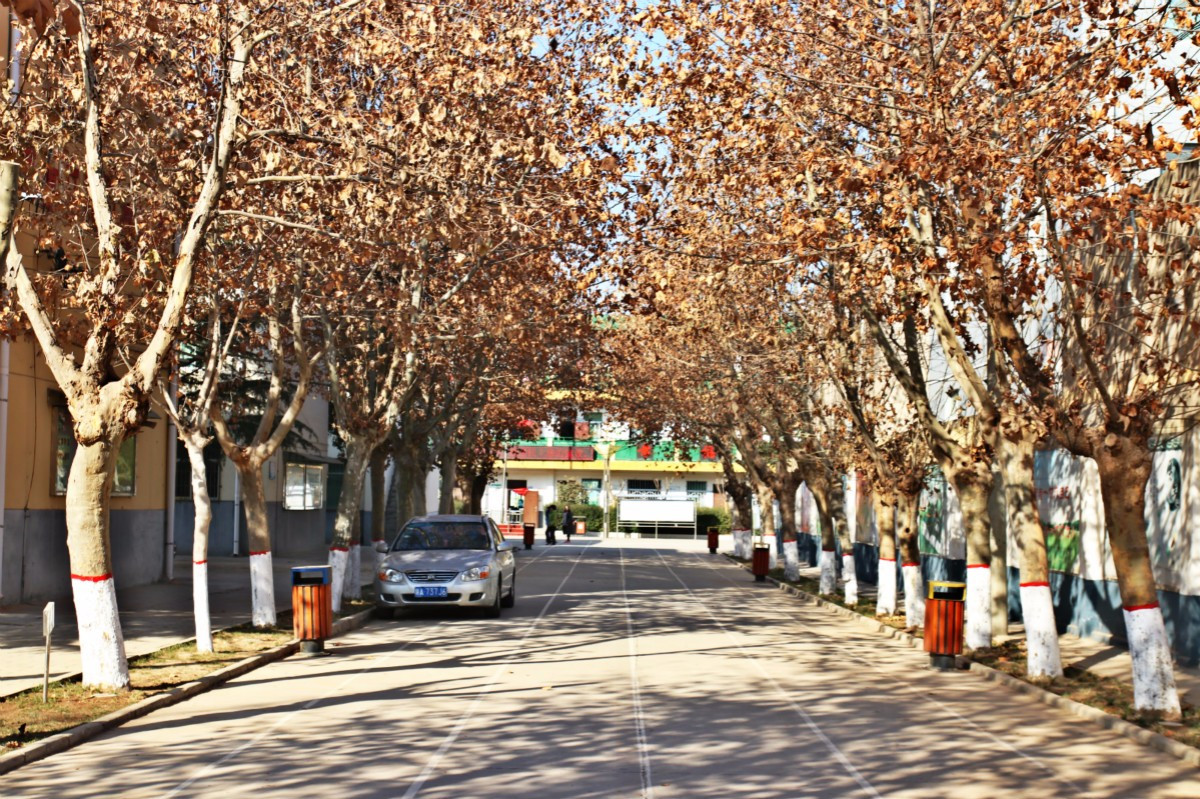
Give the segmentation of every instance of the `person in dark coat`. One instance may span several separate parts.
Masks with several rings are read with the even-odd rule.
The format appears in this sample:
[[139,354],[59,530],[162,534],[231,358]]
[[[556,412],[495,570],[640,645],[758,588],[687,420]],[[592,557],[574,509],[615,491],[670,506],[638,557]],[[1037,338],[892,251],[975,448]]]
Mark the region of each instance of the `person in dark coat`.
[[575,520],[571,509],[568,505],[564,512],[562,520],[563,530],[566,537],[566,540],[569,544],[571,540],[571,536],[575,531]]
[[552,512],[556,511],[556,505],[550,504],[546,509],[546,522],[545,539],[547,545],[553,545],[557,543],[556,536],[555,524],[552,517]]

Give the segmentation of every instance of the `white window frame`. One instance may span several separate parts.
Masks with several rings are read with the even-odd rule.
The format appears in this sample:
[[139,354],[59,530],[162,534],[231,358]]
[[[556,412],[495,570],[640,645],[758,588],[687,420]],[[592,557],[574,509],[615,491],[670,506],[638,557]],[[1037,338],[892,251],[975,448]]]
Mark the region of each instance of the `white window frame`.
[[[324,509],[327,484],[326,466],[322,464],[286,461],[283,488],[283,509],[288,510],[303,511]],[[290,489],[298,472],[303,475],[303,493],[298,500]]]

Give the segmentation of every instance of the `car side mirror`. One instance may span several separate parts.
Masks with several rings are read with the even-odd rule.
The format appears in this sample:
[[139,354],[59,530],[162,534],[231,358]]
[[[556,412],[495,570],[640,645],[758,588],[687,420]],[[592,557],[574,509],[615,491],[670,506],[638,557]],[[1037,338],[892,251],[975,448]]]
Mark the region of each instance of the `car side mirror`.
[[382,554],[386,554],[389,548],[387,542],[383,540],[375,542],[374,548],[376,552]]
[[504,541],[497,546],[497,551],[514,551],[517,547],[517,543],[509,541]]

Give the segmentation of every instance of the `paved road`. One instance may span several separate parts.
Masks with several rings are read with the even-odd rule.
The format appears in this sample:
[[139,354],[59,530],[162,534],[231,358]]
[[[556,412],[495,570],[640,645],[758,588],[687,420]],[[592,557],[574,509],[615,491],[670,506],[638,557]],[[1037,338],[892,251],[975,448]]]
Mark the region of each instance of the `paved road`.
[[591,543],[521,552],[518,606],[501,620],[433,613],[375,624],[337,641],[333,656],[277,663],[203,696],[140,720],[91,743],[0,778],[3,797],[294,797],[470,799],[475,797],[721,799],[728,797],[1200,797],[1200,771],[969,674],[929,672],[923,655],[818,608],[799,603],[690,543],[670,547],[649,542]]

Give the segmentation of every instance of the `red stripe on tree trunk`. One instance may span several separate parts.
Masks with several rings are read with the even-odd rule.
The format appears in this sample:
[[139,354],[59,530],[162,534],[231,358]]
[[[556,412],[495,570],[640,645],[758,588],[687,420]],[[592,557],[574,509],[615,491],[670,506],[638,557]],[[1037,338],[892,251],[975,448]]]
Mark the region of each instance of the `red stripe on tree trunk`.
[[98,576],[78,575],[72,573],[70,576],[72,580],[76,580],[88,582],[104,582],[112,579],[112,574],[108,573]]
[[1154,609],[1159,607],[1159,603],[1157,601],[1153,603],[1135,606],[1124,606],[1123,609],[1128,612],[1132,612],[1142,610]]
[[1045,581],[1033,581],[1029,582],[1018,583],[1021,588],[1030,587],[1043,587],[1041,586],[1049,587],[1049,583]]
[[194,561],[194,565],[205,565],[207,562],[207,560],[201,560],[197,561]]
[[331,546],[329,551],[338,552],[348,552],[348,547]]
[[833,548],[829,548],[827,549],[823,549],[824,552],[833,552],[837,551]]
[[249,553],[250,556],[254,556],[267,555],[271,554],[271,550],[265,550],[261,551],[253,551]]
[[981,568],[990,568],[990,564],[968,564],[967,567],[968,569]]
[[892,558],[880,557],[879,559],[880,561],[891,562],[895,562],[896,558]]
[[902,567],[919,567],[921,563],[917,562],[906,562],[902,564]]

